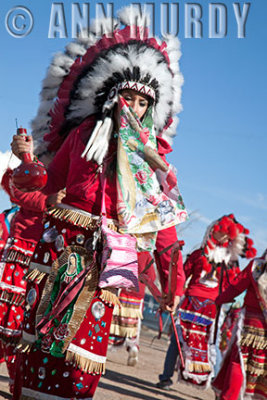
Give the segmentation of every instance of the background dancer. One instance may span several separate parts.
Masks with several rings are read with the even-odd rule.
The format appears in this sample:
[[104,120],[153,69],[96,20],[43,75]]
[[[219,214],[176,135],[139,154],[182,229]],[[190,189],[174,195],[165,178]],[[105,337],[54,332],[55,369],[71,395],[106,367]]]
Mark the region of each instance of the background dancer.
[[220,371],[212,384],[220,400],[237,400],[241,394],[243,399],[267,399],[267,356],[266,352],[267,346],[267,297],[266,293],[267,283],[267,250],[262,257],[251,261],[247,267],[238,275],[232,283],[216,300],[217,306],[231,301],[245,290],[247,290],[244,301],[243,307],[243,311],[239,317],[239,325],[235,333],[234,337],[225,357]]
[[[66,187],[66,195],[61,205],[49,211],[44,227],[43,239],[38,245],[27,278],[27,311],[25,315],[21,361],[22,374],[18,373],[15,387],[16,398],[22,392],[21,399],[39,398],[46,399],[48,395],[62,397],[66,399],[91,397],[94,393],[101,374],[105,367],[107,345],[113,306],[118,301],[112,290],[99,288],[99,262],[95,255],[95,239],[99,229],[102,196],[106,207],[106,214],[110,228],[125,234],[135,235],[139,252],[153,250],[157,236],[162,236],[165,246],[174,244],[177,240],[175,225],[185,220],[187,215],[177,187],[177,182],[173,171],[164,160],[171,148],[164,138],[168,138],[175,133],[176,126],[171,117],[180,110],[180,91],[182,80],[177,63],[180,54],[178,40],[174,38],[159,44],[154,38],[149,36],[141,21],[128,9],[120,13],[120,20],[127,26],[120,30],[113,26],[107,32],[108,22],[104,25],[105,34],[99,41],[97,32],[91,32],[88,38],[68,46],[65,54],[54,58],[41,94],[44,102],[33,124],[36,154],[45,152],[57,152],[48,169],[48,183],[45,189],[46,194]],[[28,143],[15,136],[12,148],[16,155],[31,148]],[[71,275],[61,274],[68,264],[69,258],[74,253],[77,261],[76,273]],[[104,162],[107,173],[100,172]],[[50,126],[50,132],[43,142],[43,134],[49,131]],[[161,232],[170,229],[169,235]],[[139,27],[130,27],[137,22]],[[121,287],[121,277],[117,287]],[[102,181],[106,182],[105,190]]]
[[11,202],[21,206],[11,221],[9,236],[6,243],[1,259],[0,292],[0,333],[1,347],[5,361],[6,361],[12,389],[16,366],[15,362],[16,358],[16,346],[21,338],[26,286],[25,276],[28,271],[29,266],[36,244],[41,237],[43,214],[46,208],[60,202],[64,192],[56,195],[47,196],[40,192],[28,193],[24,193],[17,189],[12,182],[12,169],[7,169],[3,176],[1,184],[4,189],[10,197]]
[[[208,228],[201,247],[188,256],[184,265],[185,274],[188,281],[185,296],[179,308],[178,321],[178,332],[183,344],[182,348],[185,361],[185,369],[180,372],[179,379],[189,383],[207,388],[213,375],[213,371],[216,360],[215,348],[213,352],[211,346],[213,334],[216,311],[215,300],[219,292],[223,290],[240,271],[236,262],[239,256],[252,257],[255,250],[251,247],[253,242],[247,236],[248,230],[236,221],[232,213],[215,221]],[[166,356],[163,374],[159,375],[159,380],[157,387],[168,390],[171,384],[178,353],[174,335],[173,336]]]

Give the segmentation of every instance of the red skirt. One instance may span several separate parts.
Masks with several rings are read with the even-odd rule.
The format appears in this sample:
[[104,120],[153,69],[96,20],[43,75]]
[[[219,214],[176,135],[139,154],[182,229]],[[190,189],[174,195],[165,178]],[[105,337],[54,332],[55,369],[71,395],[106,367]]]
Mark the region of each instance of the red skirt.
[[214,301],[212,300],[194,296],[186,296],[179,310],[179,323],[182,333],[182,340],[183,344],[182,349],[185,362],[185,368],[179,372],[179,379],[191,384],[207,387],[211,379],[213,370],[213,366],[215,362],[214,355],[215,348],[214,350],[211,345],[213,326],[216,315],[216,307]]

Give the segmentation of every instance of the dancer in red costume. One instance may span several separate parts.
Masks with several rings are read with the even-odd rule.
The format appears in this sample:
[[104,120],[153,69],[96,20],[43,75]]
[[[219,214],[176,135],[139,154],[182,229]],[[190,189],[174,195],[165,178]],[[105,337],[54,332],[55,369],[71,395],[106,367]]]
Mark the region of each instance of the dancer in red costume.
[[[1,261],[3,251],[5,247],[10,231],[10,227],[12,220],[12,219],[18,211],[19,207],[15,205],[10,209],[6,210],[2,213],[0,215],[0,259]],[[5,352],[1,340],[0,342],[0,364],[4,362],[5,362]]]
[[4,189],[10,197],[11,202],[19,205],[21,207],[12,220],[10,228],[10,232],[4,249],[0,264],[0,326],[1,348],[7,365],[12,387],[15,373],[16,346],[21,338],[26,286],[25,276],[28,271],[29,266],[36,244],[41,237],[43,214],[47,207],[60,201],[63,194],[48,197],[40,192],[28,193],[24,193],[15,188],[12,182],[12,170],[8,169],[3,176],[1,184]]
[[[61,206],[54,208],[47,213],[42,239],[37,246],[27,279],[26,306],[21,354],[21,368],[15,384],[14,398],[29,399],[38,398],[79,399],[93,396],[101,374],[104,370],[110,325],[114,305],[118,301],[113,290],[98,288],[100,266],[95,254],[95,240],[99,230],[102,199],[104,195],[109,228],[136,236],[138,253],[154,250],[157,237],[164,236],[165,246],[174,244],[177,240],[175,225],[185,220],[187,216],[177,185],[177,181],[173,169],[165,162],[165,155],[172,149],[167,141],[175,134],[176,124],[172,117],[181,110],[180,99],[182,79],[177,62],[180,56],[178,38],[168,38],[166,43],[158,43],[155,38],[149,36],[142,20],[136,14],[136,10],[130,7],[120,13],[119,20],[127,27],[118,30],[118,20],[110,27],[111,21],[102,22],[102,27],[106,33],[100,40],[97,31],[90,32],[89,38],[82,37],[77,43],[68,45],[65,53],[55,57],[50,68],[41,93],[43,103],[33,125],[33,133],[36,155],[46,152],[56,154],[48,169],[48,183],[43,192],[47,194],[66,187],[66,195]],[[15,136],[12,148],[17,155],[24,151],[29,152],[28,143]],[[75,273],[71,273],[74,257],[77,263]],[[167,271],[161,271],[163,279],[167,279]],[[103,194],[102,178],[107,184]],[[162,231],[170,229],[169,234],[164,235]],[[164,281],[163,292],[168,285]],[[101,171],[104,163],[105,175]]]
[[209,386],[211,379],[214,375],[214,367],[216,359],[215,346],[212,345],[213,339],[214,324],[216,315],[216,311],[215,300],[219,293],[223,291],[240,271],[237,262],[239,256],[250,258],[255,254],[255,249],[252,247],[253,241],[247,237],[248,230],[235,220],[233,214],[223,216],[223,217],[211,224],[207,231],[201,248],[189,255],[184,265],[186,277],[189,281],[184,298],[180,306],[179,311],[178,325],[181,330],[185,363],[185,368],[180,371],[179,378],[188,383],[206,388]]
[[267,250],[262,257],[251,261],[247,267],[238,275],[232,283],[216,300],[216,305],[219,306],[224,303],[230,302],[245,290],[247,290],[240,319],[238,328],[234,336],[230,347],[226,355],[220,370],[212,385],[220,400],[237,400],[241,394],[241,399],[262,400],[267,399],[267,357],[266,353],[267,345],[267,298],[266,294],[267,280]]

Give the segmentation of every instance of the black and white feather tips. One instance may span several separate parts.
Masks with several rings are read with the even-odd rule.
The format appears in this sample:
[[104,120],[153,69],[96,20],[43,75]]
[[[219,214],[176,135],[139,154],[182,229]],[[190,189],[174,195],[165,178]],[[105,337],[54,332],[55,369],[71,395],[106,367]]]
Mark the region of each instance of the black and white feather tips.
[[[179,39],[172,36],[165,37],[163,41],[148,34],[149,15],[140,15],[139,8],[132,6],[128,6],[118,12],[118,20],[103,19],[94,23],[90,28],[90,33],[85,36],[83,32],[76,41],[68,45],[63,53],[57,54],[53,59],[43,83],[41,94],[41,103],[36,117],[32,122],[32,132],[34,139],[36,154],[46,151],[49,143],[44,141],[43,136],[52,131],[62,135],[62,128],[73,126],[79,123],[92,114],[101,114],[102,107],[106,100],[112,88],[123,81],[134,81],[142,83],[154,90],[156,96],[154,114],[154,125],[156,134],[163,137],[171,144],[178,122],[177,114],[182,110],[181,99],[181,89],[183,82],[183,77],[180,72],[178,62],[181,56]],[[99,38],[100,31],[104,36]]]

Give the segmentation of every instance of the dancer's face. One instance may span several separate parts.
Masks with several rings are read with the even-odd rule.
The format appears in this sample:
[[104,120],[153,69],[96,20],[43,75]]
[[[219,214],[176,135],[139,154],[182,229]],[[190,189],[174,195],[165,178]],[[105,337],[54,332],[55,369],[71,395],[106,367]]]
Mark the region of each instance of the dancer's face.
[[127,102],[130,107],[132,108],[139,118],[141,120],[147,110],[149,103],[149,101],[148,96],[141,94],[138,92],[134,90],[128,89],[124,89],[126,90],[122,90],[120,94],[122,95]]
[[72,274],[73,273],[76,271],[76,257],[72,255],[70,255],[69,258],[69,260],[68,273]]
[[227,234],[220,232],[215,232],[213,235],[216,240],[221,244],[225,243],[229,238]]

